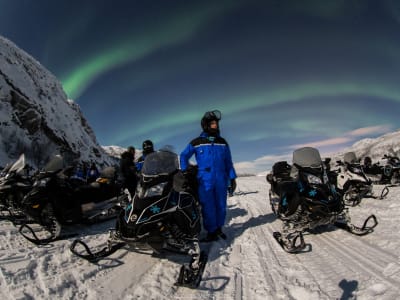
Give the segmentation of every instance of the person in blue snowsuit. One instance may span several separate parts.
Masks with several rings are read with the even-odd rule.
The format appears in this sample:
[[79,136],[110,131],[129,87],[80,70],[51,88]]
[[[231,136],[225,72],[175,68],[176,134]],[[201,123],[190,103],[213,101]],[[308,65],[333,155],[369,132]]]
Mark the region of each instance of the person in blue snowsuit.
[[218,238],[226,239],[226,235],[222,232],[222,228],[225,222],[227,205],[227,194],[228,182],[232,185],[232,189],[236,187],[236,173],[233,164],[229,146],[225,139],[220,136],[219,125],[221,114],[217,109],[213,111],[206,112],[201,121],[203,131],[200,136],[192,140],[180,154],[180,167],[184,174],[189,166],[189,160],[194,153],[196,159],[198,170],[197,177],[199,185],[198,190],[203,220],[203,227],[208,233],[204,241],[208,242],[218,240]]

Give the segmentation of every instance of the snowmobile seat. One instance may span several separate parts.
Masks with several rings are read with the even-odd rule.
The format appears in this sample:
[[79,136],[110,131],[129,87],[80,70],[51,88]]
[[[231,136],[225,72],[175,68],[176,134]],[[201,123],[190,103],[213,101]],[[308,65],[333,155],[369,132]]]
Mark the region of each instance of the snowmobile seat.
[[273,175],[277,178],[283,179],[291,177],[290,176],[291,166],[286,162],[288,161],[279,161],[273,165],[272,170]]
[[266,179],[271,185],[271,191],[280,196],[285,191],[292,190],[296,185],[295,181],[293,177],[291,177],[291,166],[285,161],[280,161],[275,163],[272,167],[272,172],[267,175]]

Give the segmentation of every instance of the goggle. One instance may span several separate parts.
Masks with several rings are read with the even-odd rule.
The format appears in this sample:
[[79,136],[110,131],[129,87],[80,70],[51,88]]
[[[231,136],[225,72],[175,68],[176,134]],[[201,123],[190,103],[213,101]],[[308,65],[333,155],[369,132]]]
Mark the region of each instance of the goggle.
[[212,110],[214,111],[209,111],[205,113],[204,118],[210,120],[217,120],[217,121],[221,120],[221,112],[218,110]]
[[149,144],[145,144],[147,145],[144,145],[143,149],[146,150],[154,148],[153,147],[153,146]]

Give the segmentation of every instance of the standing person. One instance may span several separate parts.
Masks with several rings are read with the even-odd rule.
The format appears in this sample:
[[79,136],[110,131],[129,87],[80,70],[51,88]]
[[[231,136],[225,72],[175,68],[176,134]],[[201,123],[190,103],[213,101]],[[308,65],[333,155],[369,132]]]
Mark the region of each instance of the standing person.
[[201,126],[203,130],[199,137],[192,140],[180,154],[180,161],[181,169],[184,173],[188,169],[190,157],[194,154],[197,162],[198,170],[197,176],[199,185],[198,191],[200,203],[202,208],[203,226],[208,233],[204,241],[208,242],[218,240],[218,238],[226,239],[226,235],[222,232],[222,228],[225,222],[227,205],[227,190],[229,181],[233,190],[236,186],[236,173],[234,169],[229,146],[225,139],[220,136],[219,122],[221,118],[221,112],[215,109],[214,111],[206,112],[201,120]]
[[136,164],[137,171],[141,171],[144,161],[145,157],[149,154],[153,152],[154,152],[154,146],[152,141],[150,140],[145,140],[142,144],[142,151],[143,151],[141,156],[138,160]]
[[137,172],[134,160],[135,158],[135,149],[133,146],[129,146],[126,151],[121,154],[120,167],[121,172],[123,179],[123,188],[127,188],[131,195],[132,197],[135,193],[137,182]]

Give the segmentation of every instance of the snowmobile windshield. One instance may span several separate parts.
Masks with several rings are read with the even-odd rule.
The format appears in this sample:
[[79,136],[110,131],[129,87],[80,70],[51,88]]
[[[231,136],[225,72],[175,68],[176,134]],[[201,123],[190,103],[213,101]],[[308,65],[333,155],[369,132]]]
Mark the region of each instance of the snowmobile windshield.
[[174,172],[179,168],[178,157],[175,153],[167,151],[156,151],[146,156],[142,169],[142,174],[146,176],[164,175],[168,175]]
[[347,152],[349,153],[345,153],[344,158],[344,162],[349,164],[353,164],[358,163],[356,156],[354,152]]
[[116,171],[114,167],[110,166],[111,167],[107,167],[101,170],[100,175],[100,177],[105,178],[111,179],[115,178],[115,175]]
[[300,148],[294,151],[293,154],[293,164],[294,164],[302,168],[321,168],[322,164],[322,160],[319,152],[317,149],[309,147],[303,147],[305,148]]
[[55,155],[46,165],[44,168],[44,171],[47,172],[54,172],[58,171],[62,169],[64,164],[63,161],[63,157],[59,155]]
[[23,154],[21,154],[19,158],[10,168],[8,172],[10,173],[14,171],[17,173],[21,172],[24,169],[25,165],[25,155]]

